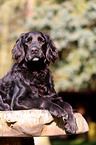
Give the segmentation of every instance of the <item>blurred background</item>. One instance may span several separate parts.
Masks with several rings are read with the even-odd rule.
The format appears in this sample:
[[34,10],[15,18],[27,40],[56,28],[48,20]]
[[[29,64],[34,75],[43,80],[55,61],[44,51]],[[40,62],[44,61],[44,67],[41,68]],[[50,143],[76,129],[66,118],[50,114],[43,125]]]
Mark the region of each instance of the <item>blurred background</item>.
[[75,112],[80,112],[84,116],[88,123],[90,128],[89,132],[81,135],[75,135],[56,137],[51,137],[50,140],[52,145],[62,145],[66,144],[71,145],[96,145],[96,85],[96,0],[0,0],[0,78],[4,76],[9,70],[14,62],[13,62],[12,58],[11,51],[14,46],[17,39],[21,33],[23,33],[34,30],[43,31],[41,32],[49,33],[55,44],[58,50],[59,56],[59,60],[55,64],[50,66],[51,70],[53,73],[55,85],[55,88],[58,94],[63,97],[64,101],[69,102],[73,107]]

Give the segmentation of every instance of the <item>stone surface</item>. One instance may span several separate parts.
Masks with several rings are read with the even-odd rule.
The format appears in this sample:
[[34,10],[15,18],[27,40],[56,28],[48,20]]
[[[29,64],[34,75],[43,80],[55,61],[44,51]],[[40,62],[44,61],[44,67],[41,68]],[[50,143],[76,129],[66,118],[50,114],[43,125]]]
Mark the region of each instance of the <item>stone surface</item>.
[[[21,137],[38,136],[49,136],[62,135],[66,135],[66,133],[64,129],[64,124],[60,123],[60,121],[59,119],[55,120],[54,119],[51,115],[47,110],[21,110],[19,111],[0,111],[0,136],[3,137]],[[86,121],[82,115],[78,113],[75,113],[76,122],[77,122],[78,129],[76,133],[83,133],[88,131],[89,129],[88,125]],[[59,125],[58,123],[59,121]]]

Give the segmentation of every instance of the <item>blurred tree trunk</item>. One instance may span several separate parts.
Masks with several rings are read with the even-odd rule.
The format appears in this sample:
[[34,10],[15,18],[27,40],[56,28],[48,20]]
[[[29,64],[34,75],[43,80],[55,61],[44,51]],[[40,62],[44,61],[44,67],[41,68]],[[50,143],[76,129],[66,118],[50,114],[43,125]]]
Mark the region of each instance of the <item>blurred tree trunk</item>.
[[34,8],[35,4],[35,0],[27,0],[26,9],[26,17],[29,18],[33,16],[33,12],[32,9]]
[[8,38],[9,34],[9,22],[10,14],[9,16],[10,8],[11,7],[7,7],[5,4],[4,7],[5,11],[6,9],[6,13],[4,10],[2,18],[3,25],[3,28],[1,34],[2,40],[2,44],[0,50],[0,75],[2,75],[8,71],[11,61],[11,59],[9,53],[8,44],[8,40],[9,36]]

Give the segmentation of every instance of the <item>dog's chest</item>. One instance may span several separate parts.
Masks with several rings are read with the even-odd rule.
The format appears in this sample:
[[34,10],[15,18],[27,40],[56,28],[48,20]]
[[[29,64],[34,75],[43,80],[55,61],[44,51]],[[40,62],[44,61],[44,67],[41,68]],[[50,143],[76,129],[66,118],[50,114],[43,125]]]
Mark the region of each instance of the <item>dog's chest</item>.
[[28,80],[29,84],[29,87],[31,92],[31,96],[32,98],[35,97],[36,98],[41,97],[48,94],[48,85],[47,76],[46,72],[38,72],[40,73],[36,72],[32,72],[32,75],[31,73],[30,78],[28,77],[26,78],[30,80]]
[[40,72],[35,71],[31,72],[29,71],[25,71],[22,76],[23,76],[23,80],[25,80],[25,83],[31,87],[32,86],[40,87],[38,86],[43,85],[47,83],[48,83],[46,79],[47,79],[48,72],[45,70],[43,71],[38,71]]

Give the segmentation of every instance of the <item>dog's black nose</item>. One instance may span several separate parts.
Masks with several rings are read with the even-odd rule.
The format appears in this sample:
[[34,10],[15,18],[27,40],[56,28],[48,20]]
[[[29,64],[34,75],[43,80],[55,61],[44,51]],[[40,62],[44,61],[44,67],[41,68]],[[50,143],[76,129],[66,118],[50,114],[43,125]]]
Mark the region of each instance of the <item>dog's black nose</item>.
[[38,48],[34,47],[31,49],[32,54],[37,54],[38,52]]

